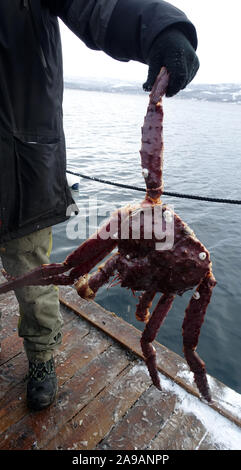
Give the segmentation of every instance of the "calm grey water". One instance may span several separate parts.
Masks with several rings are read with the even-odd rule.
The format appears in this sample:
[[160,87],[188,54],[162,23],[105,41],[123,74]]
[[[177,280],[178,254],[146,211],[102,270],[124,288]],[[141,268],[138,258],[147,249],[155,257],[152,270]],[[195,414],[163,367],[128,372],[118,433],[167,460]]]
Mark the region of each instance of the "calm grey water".
[[[164,173],[165,190],[223,198],[232,198],[241,199],[241,139],[240,124],[241,110],[240,106],[228,103],[220,103],[172,98],[164,100],[165,122],[164,128],[165,148]],[[175,210],[192,228],[198,237],[211,252],[214,273],[218,282],[201,331],[198,348],[199,355],[205,360],[208,372],[235,390],[241,393],[241,376],[240,369],[241,347],[241,207],[223,204],[218,204],[165,197],[164,201],[173,204]],[[146,94],[134,95],[65,89],[64,102],[65,129],[68,155],[68,168],[90,175],[110,180],[144,187],[141,171],[139,153],[141,137],[141,130],[148,99]],[[98,204],[99,223],[110,214],[103,211],[124,205],[129,202],[140,201],[144,194],[81,179],[80,191],[73,193],[75,199],[88,214],[89,197],[93,199],[92,204]],[[135,306],[137,301],[130,292],[117,286],[108,289],[102,288],[96,296],[96,301],[109,310],[113,311],[138,328],[143,330],[143,324],[135,319]],[[185,309],[191,296],[191,292],[175,299],[174,305],[160,331],[157,340],[182,356],[182,333],[181,328]],[[54,227],[54,238],[52,261],[61,261],[84,240],[85,234],[78,234],[85,221],[84,212],[76,220],[76,239],[69,239],[66,235],[67,224],[60,224]],[[95,230],[94,226],[88,227],[87,236]]]

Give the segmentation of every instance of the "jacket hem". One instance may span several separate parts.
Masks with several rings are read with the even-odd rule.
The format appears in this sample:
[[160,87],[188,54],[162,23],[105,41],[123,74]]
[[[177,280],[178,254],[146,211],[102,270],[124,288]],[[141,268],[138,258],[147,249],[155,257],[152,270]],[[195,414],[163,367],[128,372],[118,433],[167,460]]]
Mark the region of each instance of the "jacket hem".
[[4,235],[1,235],[0,240],[0,244],[2,244],[18,238],[22,238],[23,237],[31,234],[35,232],[58,224],[67,221],[70,217],[65,215],[61,215],[53,218],[54,217],[47,218],[44,220],[37,222],[39,223],[33,224],[33,223],[17,229],[17,230],[9,232]]

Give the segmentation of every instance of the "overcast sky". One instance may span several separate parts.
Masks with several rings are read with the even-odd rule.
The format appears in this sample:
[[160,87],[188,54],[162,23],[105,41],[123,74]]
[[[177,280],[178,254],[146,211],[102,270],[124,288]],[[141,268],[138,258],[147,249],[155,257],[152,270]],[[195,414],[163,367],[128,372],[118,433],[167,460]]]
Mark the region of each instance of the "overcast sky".
[[[199,39],[198,54],[201,65],[194,82],[199,83],[241,82],[241,30],[240,26],[241,16],[241,0],[173,0],[170,3],[183,10],[196,27]],[[102,52],[90,50],[70,31],[60,22],[63,49],[64,65],[64,73],[65,77],[79,77],[83,76],[94,77],[111,77],[145,82],[147,71],[147,66],[132,61],[128,63],[119,62],[109,57]]]

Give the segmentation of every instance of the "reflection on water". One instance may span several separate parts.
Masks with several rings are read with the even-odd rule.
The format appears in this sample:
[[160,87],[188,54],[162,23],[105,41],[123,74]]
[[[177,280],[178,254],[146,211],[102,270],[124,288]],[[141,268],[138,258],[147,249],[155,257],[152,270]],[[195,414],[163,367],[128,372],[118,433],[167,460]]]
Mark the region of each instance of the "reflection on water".
[[[229,104],[172,99],[164,100],[165,119],[164,132],[165,140],[164,181],[166,190],[192,194],[207,195],[212,197],[241,199],[240,185],[241,169],[240,107]],[[201,331],[198,348],[199,354],[206,362],[208,372],[241,393],[240,361],[241,349],[241,288],[240,284],[241,262],[240,232],[241,228],[240,206],[233,206],[166,197],[164,201],[174,205],[175,210],[192,228],[198,237],[211,252],[214,273],[218,282]],[[148,99],[147,95],[129,95],[66,89],[64,104],[65,128],[68,157],[68,169],[105,179],[138,186],[145,186],[141,172],[139,151],[141,138],[141,129]],[[95,223],[88,212],[89,198],[92,198],[91,210],[98,206],[98,225],[114,208],[142,200],[142,193],[105,185],[87,180],[81,179],[79,193],[74,192],[73,196],[80,207],[85,208],[79,216],[77,231],[88,215],[91,225],[90,232],[95,231]],[[101,288],[96,297],[96,301],[109,310],[113,311],[142,330],[144,325],[137,321],[134,314],[137,300],[130,291],[117,287]],[[175,299],[173,307],[159,333],[158,340],[182,356],[182,323],[185,309],[189,301],[191,293],[187,293]],[[54,229],[53,261],[62,261],[68,253],[77,247],[85,237],[83,231],[77,239],[68,239],[66,235],[66,224],[58,224]],[[156,306],[158,294],[152,306]]]

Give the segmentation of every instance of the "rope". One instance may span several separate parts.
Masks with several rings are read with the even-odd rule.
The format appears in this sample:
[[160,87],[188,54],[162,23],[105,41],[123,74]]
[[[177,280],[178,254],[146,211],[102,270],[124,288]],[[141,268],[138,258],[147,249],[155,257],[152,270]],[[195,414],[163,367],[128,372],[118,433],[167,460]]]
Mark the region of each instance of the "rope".
[[[209,202],[222,203],[241,205],[241,200],[227,199],[216,198],[203,196],[184,194],[173,192],[165,191],[164,190],[163,195],[173,197],[190,199]],[[83,178],[109,185],[111,185],[127,189],[129,189],[137,191],[146,192],[146,189],[130,185],[127,185],[106,180],[100,179],[96,177],[89,176],[81,173],[76,173],[69,170],[67,170],[67,173]]]

